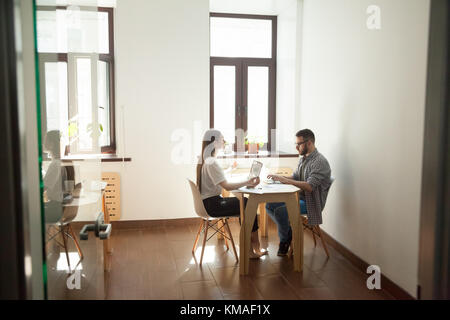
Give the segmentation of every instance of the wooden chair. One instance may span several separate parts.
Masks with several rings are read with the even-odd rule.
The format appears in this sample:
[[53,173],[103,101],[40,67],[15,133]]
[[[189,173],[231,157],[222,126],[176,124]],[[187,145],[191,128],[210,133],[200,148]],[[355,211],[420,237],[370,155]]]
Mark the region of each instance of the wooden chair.
[[[195,250],[201,233],[203,232],[203,242],[200,260],[200,267],[202,263],[206,242],[209,240],[217,233],[221,234],[224,238],[228,250],[229,248],[227,239],[231,241],[232,246],[237,263],[239,260],[232,235],[228,222],[229,217],[213,217],[209,216],[204,206],[199,189],[198,188],[195,183],[188,179],[189,184],[192,192],[194,204],[194,208],[196,213],[201,219],[200,225],[195,239],[193,248],[191,253],[195,256]],[[208,230],[211,228],[216,231],[208,238]],[[217,224],[220,220],[223,226],[218,226]]]
[[[300,215],[302,220],[303,228],[306,229],[310,230],[313,236],[314,244],[315,248],[317,244],[316,240],[316,236],[318,236],[319,237],[321,241],[326,254],[329,259],[330,256],[329,251],[326,242],[322,236],[322,233],[319,225],[316,225],[312,226],[308,225],[308,220],[307,216],[301,215]],[[335,180],[335,178],[331,177],[331,183],[329,188],[328,189],[328,193],[331,187],[331,186]],[[290,255],[292,253],[291,249],[290,251]]]

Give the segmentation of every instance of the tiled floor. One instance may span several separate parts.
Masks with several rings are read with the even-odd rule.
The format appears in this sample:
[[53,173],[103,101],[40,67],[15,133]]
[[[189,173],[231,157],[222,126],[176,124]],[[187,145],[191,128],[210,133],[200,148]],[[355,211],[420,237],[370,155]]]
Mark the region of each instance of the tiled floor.
[[[199,267],[191,253],[192,246],[198,225],[167,226],[128,230],[115,230],[112,239],[114,251],[112,258],[112,270],[104,279],[106,299],[284,299],[393,299],[390,295],[383,291],[367,289],[366,284],[367,275],[357,269],[331,247],[330,250],[331,258],[327,259],[320,242],[315,249],[310,233],[305,230],[304,269],[301,273],[294,272],[292,259],[277,256],[278,238],[274,224],[269,222],[269,238],[262,238],[263,247],[269,248],[269,255],[259,260],[252,260],[250,266],[250,275],[241,277],[231,248],[227,251],[223,241],[212,238],[206,245],[203,266]],[[239,240],[239,227],[236,221],[231,224],[233,236],[237,244]],[[199,260],[201,248],[200,242],[196,254]]]

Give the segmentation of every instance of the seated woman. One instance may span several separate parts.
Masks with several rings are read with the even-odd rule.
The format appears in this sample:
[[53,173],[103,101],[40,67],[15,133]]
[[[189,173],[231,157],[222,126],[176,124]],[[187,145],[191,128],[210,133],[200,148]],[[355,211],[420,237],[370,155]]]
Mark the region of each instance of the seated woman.
[[[221,168],[216,159],[216,154],[218,150],[223,149],[224,145],[224,137],[218,130],[210,129],[205,133],[202,143],[202,152],[199,164],[197,166],[197,185],[199,188],[206,211],[212,217],[222,217],[226,216],[233,217],[240,217],[240,209],[239,200],[234,197],[228,197],[224,198],[221,196],[222,188],[228,191],[235,190],[244,186],[254,187],[260,183],[259,177],[237,183],[231,183],[226,180],[223,169]],[[255,217],[251,237],[252,250],[250,253],[250,258],[256,259],[267,253],[267,251],[261,251],[259,242],[257,217]],[[244,197],[244,204],[247,205],[247,199]]]

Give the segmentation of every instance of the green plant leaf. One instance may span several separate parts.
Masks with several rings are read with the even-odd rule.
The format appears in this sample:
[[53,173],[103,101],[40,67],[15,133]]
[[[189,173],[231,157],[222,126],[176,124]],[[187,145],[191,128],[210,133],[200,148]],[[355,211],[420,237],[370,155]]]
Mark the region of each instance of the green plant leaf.
[[73,122],[69,124],[68,128],[68,132],[69,138],[71,138],[77,135],[78,131],[77,123]]

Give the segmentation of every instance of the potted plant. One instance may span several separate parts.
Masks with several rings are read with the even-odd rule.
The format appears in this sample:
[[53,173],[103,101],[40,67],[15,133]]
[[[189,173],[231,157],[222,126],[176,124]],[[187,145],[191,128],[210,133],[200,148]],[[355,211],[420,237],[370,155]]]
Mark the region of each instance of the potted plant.
[[245,150],[248,151],[249,154],[257,154],[260,148],[261,148],[264,146],[264,142],[260,141],[262,140],[256,137],[246,137],[244,141],[245,141]]

